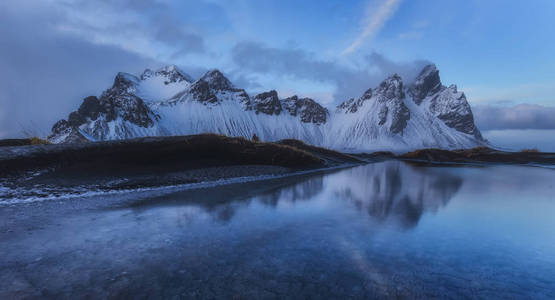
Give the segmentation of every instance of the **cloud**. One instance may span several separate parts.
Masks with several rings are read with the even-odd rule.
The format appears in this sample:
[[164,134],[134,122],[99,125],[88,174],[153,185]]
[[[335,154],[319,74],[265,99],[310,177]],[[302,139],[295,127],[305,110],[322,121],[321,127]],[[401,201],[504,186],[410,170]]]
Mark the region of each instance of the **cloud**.
[[165,60],[178,58],[190,54],[204,53],[206,49],[203,37],[193,30],[193,26],[178,18],[175,12],[175,8],[170,6],[165,2],[153,0],[128,0],[106,1],[71,0],[55,6],[64,17],[57,21],[56,28],[61,31],[79,37],[86,38],[94,43],[117,46],[131,52],[135,52],[140,55]]
[[550,107],[534,104],[518,104],[518,105],[507,107],[484,105],[480,105],[473,107],[473,111],[478,127],[482,130],[494,130],[517,129],[555,129],[555,118],[552,117],[555,115],[555,107]]
[[375,11],[373,5],[369,4],[367,8],[367,12],[366,16],[364,20],[364,27],[362,31],[355,39],[355,40],[341,53],[345,55],[353,52],[366,40],[376,35],[381,29],[384,25],[393,15],[400,4],[401,0],[384,0],[378,7]]
[[474,103],[489,104],[493,104],[510,101],[514,103],[531,101],[535,103],[544,104],[551,104],[555,93],[555,81],[551,80],[546,80],[530,83],[518,83],[501,85],[492,83],[474,86],[467,86],[464,88],[465,92]]
[[315,54],[297,48],[289,49],[275,48],[253,42],[240,42],[232,50],[232,60],[238,66],[235,72],[240,74],[254,72],[260,74],[291,78],[297,80],[309,80],[321,83],[333,84],[335,88],[333,103],[323,103],[327,104],[336,104],[349,98],[359,96],[368,88],[377,86],[380,82],[388,76],[397,73],[404,78],[406,82],[412,81],[427,62],[423,61],[416,61],[404,63],[393,62],[377,52],[366,56],[362,62],[358,64],[358,68],[349,67],[334,60],[323,60],[317,59]]
[[490,130],[482,132],[483,136],[495,146],[509,150],[518,151],[522,149],[527,149],[534,148],[544,152],[555,152],[555,139],[551,138],[551,137],[555,136],[555,129],[505,129],[503,130]]
[[2,39],[0,46],[0,105],[0,138],[22,136],[22,129],[46,135],[54,122],[61,118],[66,117],[68,113],[78,107],[83,97],[90,95],[97,95],[103,90],[110,86],[116,73],[122,71],[137,73],[147,66],[160,65],[156,61],[122,49],[116,46],[90,43],[78,37],[61,33],[57,30],[56,26],[64,14],[47,3],[32,5],[23,0],[20,6],[17,2],[0,4],[0,35]]

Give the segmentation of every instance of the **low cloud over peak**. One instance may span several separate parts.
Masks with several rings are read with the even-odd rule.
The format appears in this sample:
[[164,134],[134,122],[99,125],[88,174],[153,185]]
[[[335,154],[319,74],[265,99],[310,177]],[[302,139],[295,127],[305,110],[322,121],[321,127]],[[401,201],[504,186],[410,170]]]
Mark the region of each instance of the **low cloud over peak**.
[[363,61],[355,68],[334,60],[327,60],[319,59],[312,53],[296,48],[276,48],[254,42],[240,42],[232,50],[232,60],[237,67],[236,74],[243,74],[256,73],[274,76],[283,76],[301,80],[309,80],[321,83],[326,83],[335,85],[332,103],[324,103],[328,105],[334,105],[349,98],[359,96],[368,88],[377,86],[380,82],[388,76],[397,73],[407,82],[412,81],[424,66],[430,62],[422,60],[407,62],[395,62],[378,53],[374,52],[364,57]]
[[555,107],[550,107],[534,104],[520,104],[512,106],[500,106],[480,105],[473,107],[473,110],[478,127],[482,130],[526,129],[555,129]]

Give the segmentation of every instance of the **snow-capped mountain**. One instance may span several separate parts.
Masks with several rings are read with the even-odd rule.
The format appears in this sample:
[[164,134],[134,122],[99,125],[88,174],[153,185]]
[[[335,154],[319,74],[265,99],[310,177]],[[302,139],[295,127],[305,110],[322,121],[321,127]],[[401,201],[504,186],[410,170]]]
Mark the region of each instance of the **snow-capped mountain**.
[[288,138],[299,139],[311,144],[344,150],[363,151],[383,149],[400,150],[429,147],[448,148],[465,148],[477,146],[485,143],[474,123],[473,116],[464,94],[457,91],[456,86],[445,87],[441,84],[438,71],[433,64],[425,67],[415,81],[406,86],[397,74],[385,79],[378,87],[366,91],[361,97],[343,102],[332,113],[312,99],[293,96],[282,100],[274,90],[251,96],[243,89],[236,87],[218,70],[209,71],[196,81],[173,65],[154,71],[147,69],[139,77],[125,73],[117,74],[112,87],[102,93],[100,97],[92,96],[85,98],[79,108],[68,116],[67,120],[60,120],[53,127],[49,140],[56,143],[121,139],[144,136],[181,135],[204,133],[216,133],[249,138],[256,133],[262,141],[270,141]]
[[329,123],[331,123],[325,144],[333,148],[354,149],[403,149],[426,148],[469,148],[486,143],[474,123],[472,112],[464,94],[458,92],[456,86],[445,87],[440,83],[439,72],[434,65],[427,65],[413,83],[405,87],[401,78],[396,74],[384,80],[377,88],[367,90],[361,97],[343,102],[337,108]]

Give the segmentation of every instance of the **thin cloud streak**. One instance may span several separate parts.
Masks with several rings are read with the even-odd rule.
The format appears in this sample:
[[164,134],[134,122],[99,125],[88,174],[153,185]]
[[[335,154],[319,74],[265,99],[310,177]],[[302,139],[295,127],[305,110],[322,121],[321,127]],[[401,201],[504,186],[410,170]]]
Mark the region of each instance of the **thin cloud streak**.
[[364,21],[365,25],[364,29],[361,33],[342,53],[343,55],[347,55],[353,52],[366,40],[376,35],[383,26],[393,15],[400,4],[401,0],[385,0],[374,13],[368,13]]

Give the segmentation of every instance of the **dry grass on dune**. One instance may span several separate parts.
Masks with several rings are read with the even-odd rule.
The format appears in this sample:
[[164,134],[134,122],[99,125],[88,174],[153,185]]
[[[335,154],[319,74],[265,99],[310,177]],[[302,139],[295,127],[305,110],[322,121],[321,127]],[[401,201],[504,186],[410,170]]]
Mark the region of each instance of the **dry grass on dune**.
[[242,138],[234,138],[213,134],[200,134],[202,135],[167,137],[150,137],[125,140],[68,145],[60,145],[37,150],[32,156],[18,157],[0,162],[6,171],[19,171],[29,169],[49,167],[60,168],[78,168],[84,172],[115,170],[157,171],[179,170],[218,166],[243,165],[272,165],[299,169],[319,167],[325,166],[325,161],[307,151],[286,145],[281,145],[273,143],[255,142]]
[[14,139],[6,139],[0,140],[0,147],[22,146],[33,145],[51,144],[50,143],[50,142],[46,140],[38,138],[39,137],[30,137],[32,138]]
[[528,149],[523,149],[519,152],[526,153],[538,153],[539,151],[539,150],[535,148],[532,148]]

